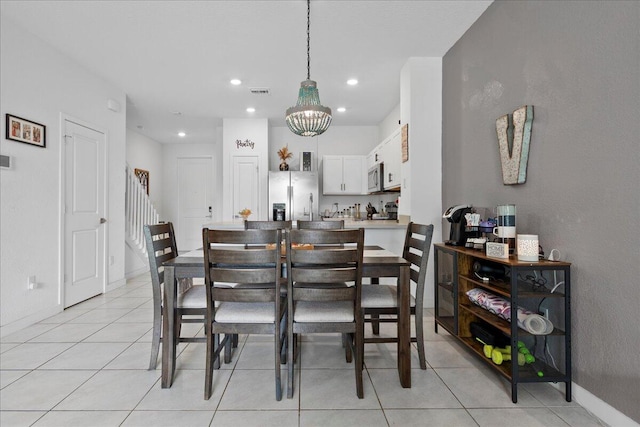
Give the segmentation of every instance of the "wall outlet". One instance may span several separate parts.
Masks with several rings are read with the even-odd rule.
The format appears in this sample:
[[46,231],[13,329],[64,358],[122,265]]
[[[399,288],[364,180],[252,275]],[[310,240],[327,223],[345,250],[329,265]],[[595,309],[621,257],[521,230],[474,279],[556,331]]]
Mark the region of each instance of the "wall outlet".
[[28,277],[28,289],[31,290],[35,289],[37,288],[37,284],[36,277],[35,275]]
[[115,263],[115,258],[114,256],[110,256],[109,259],[109,261],[110,265],[114,265]]

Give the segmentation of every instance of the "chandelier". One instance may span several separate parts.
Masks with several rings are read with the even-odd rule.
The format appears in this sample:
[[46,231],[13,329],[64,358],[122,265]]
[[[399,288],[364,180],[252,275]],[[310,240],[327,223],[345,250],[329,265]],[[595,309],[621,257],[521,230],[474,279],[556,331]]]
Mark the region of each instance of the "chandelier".
[[332,118],[332,113],[330,108],[321,105],[316,82],[310,79],[310,0],[307,0],[307,79],[301,83],[296,105],[286,110],[286,122],[290,130],[294,133],[301,136],[314,136],[322,134],[329,128]]

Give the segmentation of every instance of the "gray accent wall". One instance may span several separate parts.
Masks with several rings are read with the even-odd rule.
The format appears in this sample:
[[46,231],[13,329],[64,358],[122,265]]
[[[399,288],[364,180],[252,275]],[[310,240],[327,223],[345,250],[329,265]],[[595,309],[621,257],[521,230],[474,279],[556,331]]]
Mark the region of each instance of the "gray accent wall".
[[[640,171],[640,2],[596,1],[498,1],[492,4],[443,59],[443,207],[467,202],[478,207],[492,207],[498,204],[513,203],[517,205],[517,228],[520,233],[538,234],[546,254],[553,248],[559,249],[563,259],[572,263],[573,369],[574,383],[636,421],[640,421],[638,398],[640,377]],[[502,184],[495,119],[524,105],[534,105],[534,117],[527,180],[524,185],[506,186]],[[448,233],[448,223],[442,229]]]

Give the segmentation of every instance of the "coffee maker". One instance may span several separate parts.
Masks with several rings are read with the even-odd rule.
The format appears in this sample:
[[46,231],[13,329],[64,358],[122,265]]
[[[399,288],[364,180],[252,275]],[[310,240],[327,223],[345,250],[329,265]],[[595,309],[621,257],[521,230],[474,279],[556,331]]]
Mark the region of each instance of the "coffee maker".
[[453,206],[446,210],[443,216],[451,224],[449,240],[445,241],[445,244],[455,246],[464,246],[468,237],[473,237],[466,230],[467,223],[466,221],[465,214],[472,213],[472,207],[469,205],[456,205],[458,206]]

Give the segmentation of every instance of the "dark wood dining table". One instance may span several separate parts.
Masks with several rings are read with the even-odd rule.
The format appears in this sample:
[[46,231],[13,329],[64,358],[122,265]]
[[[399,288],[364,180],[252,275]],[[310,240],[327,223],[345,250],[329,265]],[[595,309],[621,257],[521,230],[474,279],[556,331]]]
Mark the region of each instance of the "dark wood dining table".
[[[363,260],[363,277],[374,278],[392,277],[397,279],[399,314],[397,325],[398,330],[397,361],[398,372],[401,386],[405,388],[411,388],[411,362],[410,307],[410,262],[399,256],[395,255],[378,246],[365,246]],[[205,273],[204,266],[204,255],[202,250],[183,254],[164,263],[164,294],[163,317],[162,354],[162,388],[168,388],[172,386],[176,365],[176,349],[178,341],[174,331],[178,280],[185,278],[203,278]]]

